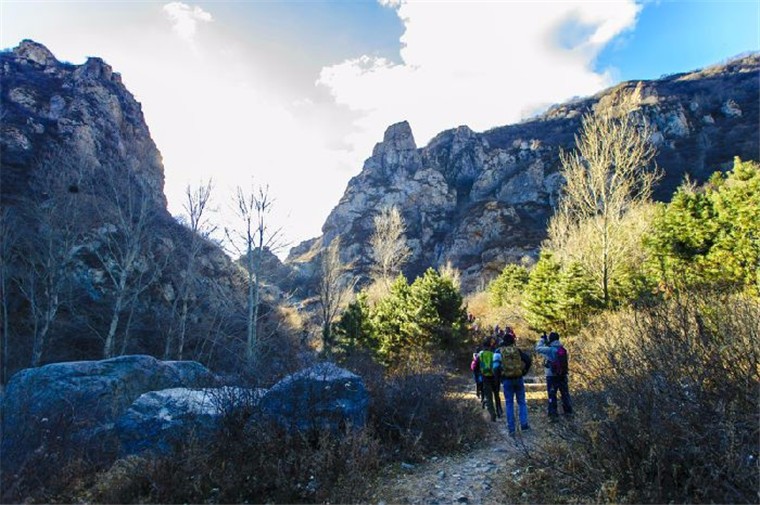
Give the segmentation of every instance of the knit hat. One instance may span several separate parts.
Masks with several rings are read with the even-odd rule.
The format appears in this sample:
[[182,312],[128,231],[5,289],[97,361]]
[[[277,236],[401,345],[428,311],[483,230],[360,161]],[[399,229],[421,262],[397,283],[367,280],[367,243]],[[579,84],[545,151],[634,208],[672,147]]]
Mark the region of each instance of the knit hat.
[[551,332],[549,335],[548,341],[551,342],[553,342],[559,340],[560,337],[558,333],[556,332]]
[[503,341],[503,345],[508,345],[506,346],[513,345],[515,342],[515,336],[513,332],[507,332],[503,338],[502,343]]

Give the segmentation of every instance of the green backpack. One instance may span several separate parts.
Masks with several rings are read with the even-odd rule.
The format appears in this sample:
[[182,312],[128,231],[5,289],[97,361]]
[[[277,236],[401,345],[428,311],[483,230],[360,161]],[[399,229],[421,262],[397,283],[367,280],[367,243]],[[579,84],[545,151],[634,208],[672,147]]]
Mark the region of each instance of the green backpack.
[[480,353],[480,357],[479,361],[480,365],[480,369],[483,376],[492,376],[493,374],[492,368],[493,354],[492,350],[485,350]]
[[521,358],[519,349],[516,346],[512,345],[510,346],[506,346],[501,349],[502,361],[502,370],[501,374],[503,378],[514,379],[522,377],[523,373],[523,363]]

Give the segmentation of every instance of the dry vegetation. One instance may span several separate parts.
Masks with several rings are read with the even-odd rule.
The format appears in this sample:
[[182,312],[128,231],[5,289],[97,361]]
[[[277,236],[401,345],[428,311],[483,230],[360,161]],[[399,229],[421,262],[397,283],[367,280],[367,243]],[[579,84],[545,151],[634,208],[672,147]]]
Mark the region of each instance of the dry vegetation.
[[222,427],[214,438],[189,441],[170,455],[156,456],[148,454],[127,457],[105,466],[87,460],[85,455],[66,455],[66,459],[52,458],[60,451],[53,451],[51,456],[39,455],[39,473],[31,469],[23,480],[13,483],[3,482],[2,502],[7,503],[245,503],[347,503],[367,501],[380,467],[393,462],[420,460],[430,455],[471,448],[482,439],[485,425],[469,399],[448,395],[450,377],[443,366],[432,364],[430,356],[411,357],[406,365],[390,374],[370,359],[357,354],[345,365],[361,375],[367,385],[372,400],[366,428],[338,433],[320,432],[296,433],[259,419],[255,407],[227,408],[241,403],[232,398],[219,397],[220,406],[226,414]]
[[572,346],[575,350],[572,381],[577,408],[575,422],[554,427],[550,437],[545,437],[537,450],[525,455],[523,463],[527,469],[517,486],[511,485],[505,490],[515,503],[555,502],[560,503],[589,502],[643,503],[692,502],[757,503],[760,484],[758,463],[760,358],[760,306],[756,300],[692,295],[651,308],[606,314],[581,333]]

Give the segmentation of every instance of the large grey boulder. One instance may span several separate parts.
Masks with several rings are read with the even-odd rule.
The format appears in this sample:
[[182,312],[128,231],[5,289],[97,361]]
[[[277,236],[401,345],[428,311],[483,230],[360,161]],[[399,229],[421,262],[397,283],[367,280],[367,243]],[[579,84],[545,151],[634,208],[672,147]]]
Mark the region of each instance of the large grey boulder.
[[149,392],[141,395],[119,419],[115,424],[121,447],[120,452],[122,456],[139,453],[148,450],[156,453],[167,454],[177,447],[192,441],[208,440],[220,428],[222,419],[234,409],[254,409],[264,390],[224,387],[199,389],[177,388]]
[[356,375],[331,363],[321,363],[284,378],[265,393],[260,402],[262,413],[288,428],[303,431],[314,429],[337,431],[344,427],[361,427],[365,425],[369,403],[369,396],[362,379]]
[[110,451],[116,447],[113,434],[113,424],[139,396],[145,392],[180,387],[198,388],[216,386],[216,376],[198,362],[163,362],[149,356],[133,355],[98,361],[86,361],[59,363],[23,370],[14,375],[7,385],[2,406],[2,439],[3,471],[12,471],[31,452],[38,449],[45,450],[45,445],[55,439],[57,450],[66,450],[74,447],[79,450]]

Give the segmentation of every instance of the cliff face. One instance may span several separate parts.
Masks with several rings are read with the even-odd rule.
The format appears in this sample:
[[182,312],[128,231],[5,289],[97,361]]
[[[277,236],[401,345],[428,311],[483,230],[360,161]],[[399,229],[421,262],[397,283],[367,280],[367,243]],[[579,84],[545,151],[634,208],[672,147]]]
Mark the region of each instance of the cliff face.
[[[107,338],[113,338],[113,354],[141,353],[170,358],[197,359],[230,368],[241,353],[234,336],[244,307],[245,292],[239,271],[218,246],[176,222],[167,211],[163,190],[164,176],[160,153],[152,140],[140,106],[111,67],[98,58],[89,58],[82,66],[59,62],[46,47],[26,39],[14,50],[0,53],[0,102],[2,106],[0,186],[0,220],[2,267],[2,304],[5,314],[1,383],[16,369],[54,361],[103,358]],[[180,344],[180,332],[184,337],[184,349]]]
[[414,253],[404,272],[413,277],[429,266],[437,267],[448,262],[462,271],[463,287],[468,291],[479,288],[509,263],[535,259],[563,182],[559,172],[559,149],[571,150],[583,115],[597,108],[611,107],[618,95],[641,89],[640,111],[654,127],[653,141],[658,147],[657,163],[665,174],[656,191],[655,198],[666,200],[687,174],[695,181],[704,181],[712,172],[730,167],[734,156],[750,159],[760,158],[758,118],[758,77],[760,57],[756,54],[722,65],[691,73],[674,75],[655,81],[622,83],[593,97],[552,107],[548,112],[532,120],[477,134],[464,125],[437,135],[425,148],[417,148],[408,122],[392,125],[365,163],[362,172],[350,181],[345,193],[324,224],[322,238],[294,247],[287,261],[305,280],[313,271],[314,250],[341,234],[345,260],[355,261],[357,273],[366,274],[371,261],[369,239],[373,231],[373,218],[384,206],[397,205],[406,220],[408,243]]
[[[2,86],[3,119],[0,134],[0,146],[2,150],[2,199],[11,201],[30,192],[37,166],[47,157],[61,158],[63,152],[67,160],[75,160],[78,165],[86,167],[101,181],[120,179],[127,172],[143,186],[143,190],[156,209],[166,209],[166,201],[163,193],[164,177],[161,157],[146,126],[140,105],[123,85],[119,74],[99,58],[90,58],[82,65],[73,65],[59,62],[45,46],[25,39],[10,52],[0,53],[0,75]],[[72,170],[72,185],[76,181]]]

